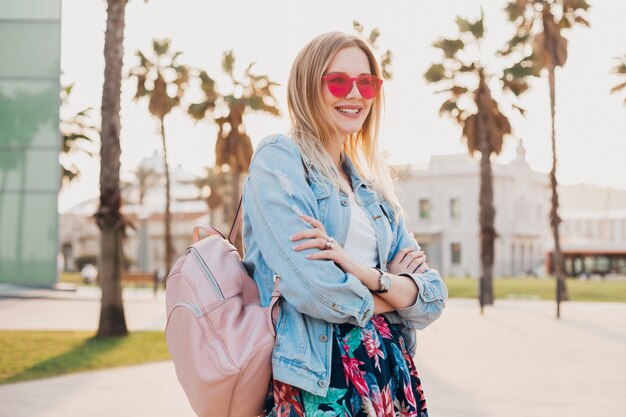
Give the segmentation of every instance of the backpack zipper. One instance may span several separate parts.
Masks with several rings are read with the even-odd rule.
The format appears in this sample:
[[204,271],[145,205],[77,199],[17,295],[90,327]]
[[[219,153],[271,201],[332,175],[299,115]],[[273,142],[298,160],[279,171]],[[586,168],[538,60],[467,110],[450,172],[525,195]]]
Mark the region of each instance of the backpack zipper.
[[213,288],[216,294],[221,301],[224,301],[225,299],[224,295],[211,272],[199,253],[194,247],[190,247],[192,254],[196,261],[196,263],[200,266],[203,271],[205,276]]
[[194,304],[189,302],[183,301],[182,302],[178,302],[174,307],[174,308],[179,307],[184,307],[193,312],[196,318],[200,318],[200,317],[204,316],[204,314],[197,305]]

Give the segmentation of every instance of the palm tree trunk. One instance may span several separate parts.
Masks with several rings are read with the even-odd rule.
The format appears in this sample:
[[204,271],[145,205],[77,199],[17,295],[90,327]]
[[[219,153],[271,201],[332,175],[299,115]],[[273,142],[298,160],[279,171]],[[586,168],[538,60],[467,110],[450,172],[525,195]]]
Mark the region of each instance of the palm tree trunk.
[[122,297],[121,273],[122,269],[122,242],[125,224],[120,211],[121,205],[121,197],[119,177],[120,165],[120,100],[123,56],[124,17],[127,0],[107,0],[107,23],[104,48],[105,68],[101,110],[102,120],[101,142],[100,205],[95,215],[97,224],[101,231],[101,248],[99,280],[102,291],[101,311],[97,336],[124,336],[128,334]]
[[481,309],[483,305],[493,305],[494,301],[493,276],[495,228],[494,229],[495,210],[493,203],[493,187],[492,170],[490,160],[490,156],[492,152],[487,130],[487,118],[485,113],[479,110],[478,117],[478,128],[479,144],[481,153],[480,170],[479,218],[480,230],[481,284],[479,293]]
[[171,198],[170,189],[170,178],[167,154],[166,138],[164,124],[164,116],[160,120],[160,127],[162,139],[162,144],[164,153],[163,155],[165,174],[166,185],[165,206],[164,222],[165,232],[164,242],[165,246],[165,273],[169,272],[169,271],[172,266],[173,250],[171,232],[171,225],[170,202]]
[[552,168],[549,175],[552,192],[550,219],[551,228],[553,233],[554,246],[552,262],[556,279],[557,318],[560,318],[560,302],[565,301],[569,299],[563,273],[563,259],[560,246],[559,227],[561,220],[558,213],[559,204],[558,197],[556,172],[557,164],[555,121],[555,65],[550,65],[548,69],[549,75],[550,106],[551,118],[551,134],[552,156]]

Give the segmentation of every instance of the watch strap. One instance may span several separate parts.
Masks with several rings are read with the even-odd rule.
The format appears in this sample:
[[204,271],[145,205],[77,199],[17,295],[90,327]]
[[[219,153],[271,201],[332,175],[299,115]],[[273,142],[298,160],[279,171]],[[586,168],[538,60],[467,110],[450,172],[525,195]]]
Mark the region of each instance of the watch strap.
[[388,289],[384,289],[382,288],[381,277],[386,274],[380,269],[376,267],[373,267],[373,269],[377,270],[379,273],[379,289],[375,290],[369,290],[372,292],[376,294],[388,293]]

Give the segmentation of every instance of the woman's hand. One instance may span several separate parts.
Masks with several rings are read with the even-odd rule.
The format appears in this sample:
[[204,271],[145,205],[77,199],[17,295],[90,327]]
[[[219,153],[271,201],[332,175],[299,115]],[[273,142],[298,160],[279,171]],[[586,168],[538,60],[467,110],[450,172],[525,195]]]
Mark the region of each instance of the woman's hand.
[[300,217],[305,221],[313,226],[313,229],[306,229],[291,236],[290,239],[295,242],[304,239],[308,239],[307,241],[294,245],[293,248],[296,252],[312,248],[318,248],[320,251],[306,255],[306,259],[320,259],[333,260],[344,272],[356,275],[361,273],[361,266],[356,263],[333,238],[328,236],[322,223],[316,219],[301,213]]
[[417,251],[414,247],[410,246],[398,251],[396,255],[388,265],[388,272],[395,275],[398,275],[402,273],[422,273],[429,269],[426,260],[426,256],[423,251]]

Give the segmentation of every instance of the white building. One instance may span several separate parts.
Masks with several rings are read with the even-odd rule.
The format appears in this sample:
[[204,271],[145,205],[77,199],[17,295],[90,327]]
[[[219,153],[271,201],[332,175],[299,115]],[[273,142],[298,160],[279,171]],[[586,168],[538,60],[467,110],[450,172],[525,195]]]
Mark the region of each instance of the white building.
[[[414,235],[428,256],[430,266],[438,269],[447,276],[465,276],[480,277],[479,204],[480,173],[479,162],[464,154],[433,156],[428,165],[396,167],[399,177],[399,199],[407,214],[407,227]],[[531,171],[525,159],[525,150],[519,141],[517,158],[508,165],[492,163],[496,233],[494,272],[495,276],[509,276],[539,269],[545,260],[545,251],[550,244],[549,231],[549,191],[547,175]]]
[[[135,179],[123,191],[123,212],[137,228],[127,228],[127,238],[124,242],[124,253],[129,269],[134,271],[153,272],[163,267],[165,250],[164,233],[165,182],[162,158],[156,152],[149,158],[145,158],[139,165],[153,171],[155,180],[151,186],[146,189],[143,204],[139,203],[139,187]],[[182,254],[188,245],[192,243],[191,235],[194,225],[213,225],[224,232],[223,213],[219,209],[210,220],[207,204],[199,189],[192,183],[197,177],[184,171],[181,166],[170,167],[171,189],[171,229],[173,244],[175,248],[174,259]],[[97,262],[100,249],[100,232],[92,216],[97,209],[98,198],[80,203],[60,216],[60,246],[66,270],[73,271],[82,264]]]
[[562,200],[565,204],[561,215],[563,222],[560,229],[563,243],[563,251],[566,256],[565,270],[573,275],[598,273],[604,275],[614,273],[626,275],[626,191],[589,185],[561,186]]
[[[422,166],[394,166],[399,176],[399,199],[407,214],[407,226],[427,254],[429,265],[447,276],[480,276],[480,246],[478,221],[480,176],[479,163],[465,154],[433,156],[429,164]],[[549,222],[550,192],[547,175],[532,171],[525,160],[525,151],[520,141],[517,151],[517,158],[508,165],[492,163],[494,185],[495,227],[498,237],[495,243],[494,276],[520,275],[531,271],[542,274],[547,254],[553,247]],[[626,252],[626,192],[586,185],[559,186],[562,248],[576,249]],[[165,204],[161,157],[157,153],[140,164],[154,170],[161,180],[146,191],[143,205],[138,204],[138,184],[131,184],[124,192],[124,212],[137,226],[137,230],[129,230],[123,249],[131,270],[150,272],[162,267],[164,261],[163,212]],[[191,232],[194,225],[214,225],[225,234],[231,225],[223,222],[224,210],[216,210],[210,219],[207,205],[193,181],[195,177],[178,166],[171,169],[172,187],[172,233],[177,257],[191,242]],[[87,259],[96,259],[100,249],[100,233],[92,217],[99,202],[95,199],[78,205],[60,216],[61,247],[66,270],[73,270],[75,261],[82,263]],[[583,258],[577,264],[584,262],[588,270],[597,263],[607,262],[626,275],[626,260],[596,258]]]

